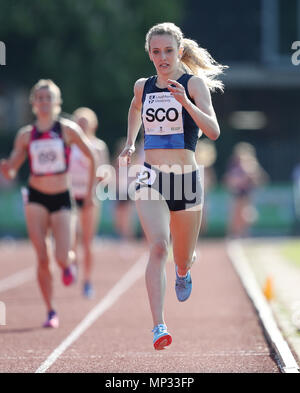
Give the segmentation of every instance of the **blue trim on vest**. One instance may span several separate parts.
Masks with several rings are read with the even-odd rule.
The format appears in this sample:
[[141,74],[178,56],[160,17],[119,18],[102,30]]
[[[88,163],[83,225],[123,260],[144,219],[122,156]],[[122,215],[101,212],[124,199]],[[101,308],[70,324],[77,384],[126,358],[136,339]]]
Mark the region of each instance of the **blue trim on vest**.
[[172,135],[167,135],[163,136],[159,135],[144,135],[144,149],[155,149],[153,148],[160,149],[185,149],[184,134],[174,134]]

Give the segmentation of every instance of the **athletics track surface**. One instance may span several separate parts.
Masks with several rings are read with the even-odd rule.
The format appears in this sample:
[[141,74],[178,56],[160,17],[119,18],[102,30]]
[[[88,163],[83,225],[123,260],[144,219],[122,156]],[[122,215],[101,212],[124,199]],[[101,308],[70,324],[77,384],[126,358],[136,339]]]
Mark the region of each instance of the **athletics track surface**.
[[1,243],[0,300],[6,307],[6,326],[0,326],[0,373],[33,373],[37,372],[52,373],[280,373],[279,369],[271,354],[256,313],[226,253],[225,242],[221,240],[213,241],[200,240],[198,244],[198,257],[192,269],[193,289],[190,299],[182,304],[177,301],[174,289],[175,272],[171,252],[167,265],[167,288],[165,304],[165,317],[168,328],[173,337],[173,343],[165,351],[154,351],[152,344],[152,323],[145,285],[144,272],[148,253],[146,245],[143,241],[127,243],[111,240],[102,240],[98,238],[94,244],[95,257],[94,280],[97,295],[91,301],[81,297],[81,277],[73,287],[64,287],[60,278],[60,272],[54,263],[54,296],[61,327],[52,330],[40,328],[46,315],[35,277],[35,255],[29,241]]

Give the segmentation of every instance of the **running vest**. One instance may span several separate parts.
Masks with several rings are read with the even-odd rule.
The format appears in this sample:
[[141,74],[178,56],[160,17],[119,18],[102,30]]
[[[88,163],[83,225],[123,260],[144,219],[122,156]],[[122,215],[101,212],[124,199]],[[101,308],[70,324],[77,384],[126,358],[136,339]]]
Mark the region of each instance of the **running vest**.
[[28,154],[31,175],[40,176],[60,174],[66,172],[68,169],[70,149],[64,142],[62,134],[62,128],[60,122],[57,120],[49,131],[40,132],[35,125],[32,128],[30,140],[28,148]]
[[[144,131],[144,149],[186,149],[195,151],[198,138],[199,129],[195,122],[185,109],[171,94],[167,88],[160,88],[156,86],[157,76],[152,76],[145,82],[142,99],[142,120]],[[193,75],[187,74],[183,74],[178,80],[184,87],[188,98],[194,103],[189,94],[187,86],[189,80]]]
[[79,199],[84,198],[87,194],[89,183],[89,177],[90,161],[88,157],[79,149],[77,145],[72,145],[71,148],[70,161],[69,168],[69,172],[71,176],[71,185],[72,195],[76,198],[74,199]]

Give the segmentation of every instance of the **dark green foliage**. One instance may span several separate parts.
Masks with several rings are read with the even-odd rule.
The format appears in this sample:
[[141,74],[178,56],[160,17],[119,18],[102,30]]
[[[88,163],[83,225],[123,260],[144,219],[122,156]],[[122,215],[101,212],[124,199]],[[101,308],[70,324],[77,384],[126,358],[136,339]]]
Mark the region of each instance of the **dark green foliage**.
[[7,66],[1,68],[0,79],[0,95],[3,88],[7,91],[11,86],[21,86],[29,90],[39,78],[49,78],[54,80],[62,90],[63,102],[63,111],[72,112],[77,106],[89,106],[97,112],[100,121],[99,135],[112,146],[117,137],[126,134],[127,113],[133,89],[134,80],[155,72],[144,50],[145,34],[153,24],[164,21],[172,21],[180,25],[183,4],[183,0],[153,0],[149,1],[131,0],[1,0],[0,23],[0,40],[5,42],[7,50]]

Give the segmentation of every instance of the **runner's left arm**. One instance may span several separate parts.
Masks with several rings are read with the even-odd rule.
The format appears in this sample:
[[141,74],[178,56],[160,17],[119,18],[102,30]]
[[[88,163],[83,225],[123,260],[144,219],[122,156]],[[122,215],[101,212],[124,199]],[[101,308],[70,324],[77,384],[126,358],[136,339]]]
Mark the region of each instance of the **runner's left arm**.
[[93,203],[93,193],[95,180],[96,170],[96,162],[92,147],[88,139],[80,127],[77,123],[68,120],[64,120],[65,124],[63,124],[63,131],[66,137],[67,144],[76,144],[81,151],[90,159],[91,164],[89,168],[89,180],[88,191],[87,195],[85,199],[85,205],[89,205]]
[[220,136],[220,129],[212,103],[209,89],[201,77],[193,76],[188,83],[189,94],[195,103],[188,99],[184,87],[178,82],[174,80],[169,80],[168,90],[169,90],[177,101],[180,102],[195,122],[201,131],[210,139],[215,140]]

